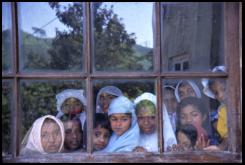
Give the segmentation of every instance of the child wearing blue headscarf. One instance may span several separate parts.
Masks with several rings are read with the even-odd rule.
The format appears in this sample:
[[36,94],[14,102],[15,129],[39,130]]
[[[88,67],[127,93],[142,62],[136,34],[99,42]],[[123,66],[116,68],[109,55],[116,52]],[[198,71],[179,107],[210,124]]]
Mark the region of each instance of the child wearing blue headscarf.
[[140,132],[139,134],[139,128],[138,126],[133,103],[127,98],[124,96],[119,96],[112,101],[109,107],[108,115],[112,131],[113,131],[112,135],[110,138],[109,143],[105,149],[102,151],[109,152],[128,152],[133,151],[133,149],[138,145]]

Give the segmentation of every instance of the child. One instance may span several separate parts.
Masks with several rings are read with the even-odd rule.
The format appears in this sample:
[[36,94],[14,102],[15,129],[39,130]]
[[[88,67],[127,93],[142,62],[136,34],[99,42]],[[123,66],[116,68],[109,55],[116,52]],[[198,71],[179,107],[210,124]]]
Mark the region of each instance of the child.
[[195,149],[197,138],[198,135],[197,130],[195,126],[191,124],[186,124],[181,126],[177,129],[176,134],[176,135],[179,147],[184,151],[193,151]]
[[[156,96],[151,93],[146,92],[141,95],[135,99],[134,103],[136,108],[136,113],[140,130],[140,141],[139,145],[142,148],[138,147],[134,150],[136,151],[144,151],[157,152],[158,150],[158,145],[157,134],[156,127],[157,129],[156,112]],[[165,149],[165,152],[167,147],[177,143],[176,140],[172,127],[170,123],[169,117],[167,112],[165,108],[163,114],[164,120],[163,124],[164,134],[163,132],[164,138],[164,151]]]
[[113,99],[119,96],[123,95],[120,89],[114,86],[106,86],[102,88],[101,88],[97,95],[96,104],[96,113],[108,113],[108,109],[109,105]]
[[95,116],[95,122],[93,128],[93,148],[95,151],[99,151],[105,148],[107,145],[108,144],[111,133],[110,123],[109,122],[108,117],[104,114],[100,113],[96,113]]
[[209,111],[205,105],[206,104],[203,104],[202,100],[195,97],[189,97],[184,99],[178,104],[177,109],[177,127],[180,127],[186,124],[192,124],[197,128],[198,134],[198,143],[202,143],[203,147],[207,147],[205,146],[210,144],[207,143],[209,143],[208,138],[211,138],[210,132],[210,128],[208,114]]
[[174,132],[176,131],[176,114],[177,102],[176,98],[174,94],[175,88],[172,86],[164,86],[164,97],[163,95],[164,103],[165,105],[169,116],[172,127]]
[[185,98],[188,97],[192,96],[193,97],[201,98],[201,94],[199,89],[197,85],[196,85],[194,81],[190,80],[181,80],[177,85],[175,89],[175,95],[178,102],[179,102]]
[[65,139],[64,146],[67,152],[68,151],[74,151],[78,149],[82,148],[83,142],[83,132],[82,132],[80,120],[78,118],[76,119],[68,120],[64,122],[65,135]]
[[[219,149],[223,150],[227,149],[227,138],[228,134],[227,121],[227,107],[225,103],[226,99],[226,95],[225,90],[226,92],[226,87],[225,80],[221,79],[217,79],[211,80],[203,79],[202,84],[203,82],[204,87],[203,92],[204,90],[204,94],[205,94],[209,97],[217,99],[220,103],[220,106],[218,107],[217,116],[217,123],[215,123],[215,127],[217,131],[223,140],[221,145],[219,145]],[[217,66],[211,71],[214,72],[223,72],[225,71],[225,67],[223,66]]]
[[[81,122],[81,127],[83,131],[84,127],[84,123],[86,118],[86,114],[85,107],[87,102],[85,97],[84,95],[84,91],[82,90],[71,89],[67,89],[56,95],[57,104],[57,108],[58,114],[55,116],[58,118],[64,118],[61,120],[65,120],[72,119],[75,117],[79,117],[79,118]],[[68,119],[63,119],[66,118]]]
[[138,147],[139,137],[139,128],[138,126],[134,108],[133,104],[129,99],[124,96],[119,96],[112,101],[109,107],[108,115],[112,131],[113,132],[111,137],[110,138],[109,143],[105,149],[102,151],[109,152],[113,152],[132,151],[137,145]]
[[61,152],[63,149],[63,145],[65,137],[64,132],[64,127],[61,121],[55,117],[50,115],[46,115],[42,117],[41,117],[36,120],[35,121],[30,129],[26,135],[22,143],[23,148],[22,148],[20,153],[23,154],[30,154],[34,152],[39,153],[52,153]]

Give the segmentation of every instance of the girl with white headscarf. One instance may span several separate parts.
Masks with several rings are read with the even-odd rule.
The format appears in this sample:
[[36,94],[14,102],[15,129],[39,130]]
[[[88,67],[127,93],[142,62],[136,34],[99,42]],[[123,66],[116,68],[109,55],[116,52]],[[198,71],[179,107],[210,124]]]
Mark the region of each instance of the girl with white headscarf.
[[[50,152],[52,151],[45,149],[51,147],[56,147],[57,152],[61,152],[63,149],[64,139],[65,137],[64,132],[64,128],[63,124],[60,120],[55,117],[51,115],[46,115],[42,117],[41,117],[36,120],[35,121],[25,136],[22,142],[22,148],[20,153],[23,155],[24,154],[35,153],[40,153],[45,154]],[[57,128],[50,126],[46,127],[49,131],[46,135],[43,129],[43,128],[45,124],[46,123],[46,125],[51,124],[46,122],[46,119],[52,120],[52,122],[56,123],[58,126],[59,131],[57,133]],[[44,141],[51,137],[52,135],[52,140],[54,142],[49,141],[49,142],[45,144]],[[58,135],[55,137],[53,137],[54,135]]]
[[[183,80],[179,81],[175,89],[175,95],[178,102],[180,102],[183,98],[191,96],[199,98],[201,98],[201,94],[200,90],[194,81],[190,80]],[[180,91],[179,91],[181,86],[184,84],[185,84],[185,83],[191,87],[193,89],[194,93],[185,93],[185,97],[184,95],[182,99],[182,97]]]
[[[100,99],[101,95],[105,93],[105,94],[109,94],[116,97],[121,96],[123,95],[122,91],[118,88],[114,86],[106,86],[102,88],[101,88],[97,95],[96,102],[96,113],[105,113],[103,109],[103,107],[101,107],[100,103]],[[108,102],[108,106],[109,108],[109,104]]]
[[[62,106],[63,104],[67,99],[74,98],[79,100],[83,106],[83,108],[87,105],[87,101],[84,95],[84,90],[68,89],[61,92],[56,95],[57,104],[57,108],[58,114],[55,116],[60,119],[65,113],[64,114],[64,110],[62,110]],[[76,114],[76,117],[80,119],[82,128],[82,130],[84,129],[84,125],[86,118],[86,113],[85,109],[83,109],[84,110],[80,113]],[[73,110],[68,110],[71,111]],[[75,111],[74,113],[76,113]]]
[[[167,151],[167,148],[172,145],[177,144],[176,138],[170,122],[170,120],[164,104],[163,113],[163,128],[164,146],[164,151]],[[158,148],[157,131],[153,132],[155,133],[149,134],[140,134],[140,141],[139,145],[143,147],[148,151],[153,152],[158,151]],[[151,101],[157,108],[156,100],[156,96],[151,93],[146,92],[144,93],[135,99],[134,104],[136,107],[141,101],[145,100],[147,100]]]
[[[108,115],[109,117],[110,123],[112,123],[111,119],[113,115],[124,114],[129,115],[131,116],[130,125],[128,129],[120,135],[118,135],[118,134],[111,124],[113,133],[106,148],[102,151],[107,152],[124,152],[122,151],[128,152],[132,151],[137,145],[138,147],[139,137],[139,128],[138,126],[134,108],[133,104],[129,99],[124,96],[119,96],[112,101],[109,107]],[[116,128],[119,129],[121,128]]]

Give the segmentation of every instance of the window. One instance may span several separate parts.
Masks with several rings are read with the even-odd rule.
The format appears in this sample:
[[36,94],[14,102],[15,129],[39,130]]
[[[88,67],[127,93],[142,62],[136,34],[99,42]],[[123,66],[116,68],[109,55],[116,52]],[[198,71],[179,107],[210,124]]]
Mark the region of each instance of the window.
[[[242,65],[241,60],[242,54],[241,24],[242,3],[234,3],[208,2],[202,3],[166,2],[144,3],[126,2],[128,3],[106,2],[93,3],[87,2],[2,2],[2,116],[2,156],[4,162],[167,162],[242,162],[241,110],[242,104],[241,98]],[[223,151],[216,152],[196,151],[170,152],[166,150],[166,129],[164,124],[167,119],[164,108],[169,115],[172,105],[168,93],[168,86],[181,87],[180,81],[194,82],[200,90],[200,94],[186,90],[192,95],[203,98],[203,102],[210,109],[217,109],[218,102],[204,95],[202,79],[215,80],[222,80],[226,87],[225,93],[226,97],[228,132],[227,148]],[[156,130],[158,151],[147,153],[131,152],[101,153],[95,152],[93,141],[93,126],[95,125],[97,96],[101,88],[113,85],[117,87],[132,101],[138,96],[146,92],[156,95]],[[81,151],[61,153],[20,155],[21,142],[36,118],[48,114],[57,115],[56,95],[67,89],[83,90],[85,98],[86,123],[82,125],[84,129],[83,139],[85,143]],[[225,72],[211,72],[216,65],[223,65],[227,68]],[[179,122],[184,125],[185,114],[181,113]],[[177,92],[180,100],[185,97],[179,88]],[[203,123],[204,127],[209,127],[212,122]],[[204,119],[210,114],[201,114]]]

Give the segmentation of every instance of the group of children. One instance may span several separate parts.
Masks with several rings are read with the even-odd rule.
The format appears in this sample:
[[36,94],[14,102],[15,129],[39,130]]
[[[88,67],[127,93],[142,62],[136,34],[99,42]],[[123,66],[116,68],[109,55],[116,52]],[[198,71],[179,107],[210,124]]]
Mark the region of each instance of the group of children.
[[[225,97],[225,84],[223,80],[213,80],[203,79],[202,83],[204,87],[203,91],[206,96],[217,99],[220,103],[217,114],[212,126],[209,124],[209,111],[207,107],[203,102],[201,98],[201,93],[197,85],[192,80],[185,80],[178,82],[177,86],[164,86],[163,117],[163,131],[164,151],[180,151],[204,149],[205,150],[223,150],[227,149],[227,129]],[[106,86],[97,93],[96,104],[95,118],[93,126],[93,149],[97,152],[120,152],[125,151],[146,152],[158,152],[157,115],[157,108],[156,97],[154,94],[146,92],[136,98],[133,102],[123,95],[120,89],[114,86]],[[56,95],[58,113],[56,117],[49,115],[44,116],[36,120],[24,139],[22,153],[32,151],[36,151],[40,153],[66,152],[82,150],[86,148],[86,107],[87,103],[83,90],[68,89]],[[213,137],[212,127],[220,136],[221,141],[217,143],[213,142]],[[212,71],[224,71],[224,67],[219,66]]]

